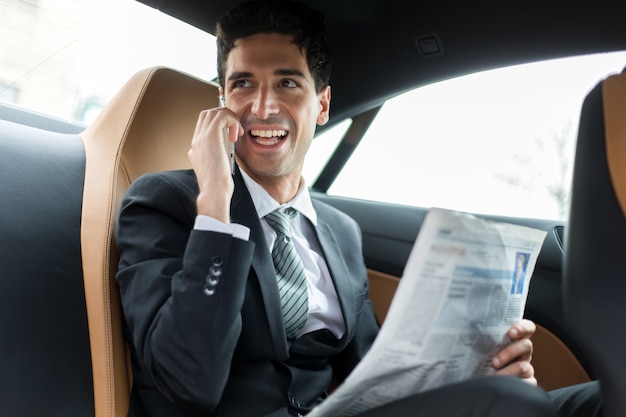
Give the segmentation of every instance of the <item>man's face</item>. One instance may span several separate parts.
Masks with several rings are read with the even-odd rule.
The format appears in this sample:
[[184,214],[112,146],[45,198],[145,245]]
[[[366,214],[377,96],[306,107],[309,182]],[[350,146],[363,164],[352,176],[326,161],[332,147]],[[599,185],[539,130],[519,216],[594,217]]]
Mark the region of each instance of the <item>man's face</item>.
[[299,181],[304,159],[314,135],[316,125],[327,123],[330,100],[330,88],[326,87],[320,94],[316,93],[313,78],[308,68],[305,57],[298,47],[291,42],[291,37],[278,34],[257,34],[237,40],[225,64],[225,97],[227,106],[239,116],[245,133],[236,144],[239,165],[251,176],[261,182],[277,179]]

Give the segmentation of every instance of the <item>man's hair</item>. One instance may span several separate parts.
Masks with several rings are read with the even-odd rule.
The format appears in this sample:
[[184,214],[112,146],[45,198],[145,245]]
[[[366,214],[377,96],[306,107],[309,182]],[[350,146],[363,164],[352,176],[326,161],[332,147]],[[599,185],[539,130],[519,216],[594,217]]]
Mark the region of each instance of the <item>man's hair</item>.
[[324,15],[320,12],[312,9],[303,3],[289,0],[251,0],[243,3],[221,16],[217,23],[217,59],[218,81],[221,86],[225,87],[225,63],[237,40],[252,35],[262,33],[274,33],[292,36],[294,42],[306,56],[308,67],[314,79],[316,92],[319,93],[325,86],[329,85],[331,60],[326,38]]

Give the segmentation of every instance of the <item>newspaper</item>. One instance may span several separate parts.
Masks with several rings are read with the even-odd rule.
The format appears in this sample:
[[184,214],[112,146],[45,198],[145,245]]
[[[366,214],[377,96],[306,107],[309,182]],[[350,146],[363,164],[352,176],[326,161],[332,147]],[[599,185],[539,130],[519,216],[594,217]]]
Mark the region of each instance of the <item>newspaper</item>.
[[434,208],[428,212],[413,248],[384,323],[369,352],[343,383],[323,402],[309,413],[307,417],[326,417],[353,416],[391,401],[447,384],[493,373],[491,358],[511,341],[505,335],[510,326],[522,319],[530,281],[537,257],[546,235],[545,231],[504,223],[484,220],[469,214]]

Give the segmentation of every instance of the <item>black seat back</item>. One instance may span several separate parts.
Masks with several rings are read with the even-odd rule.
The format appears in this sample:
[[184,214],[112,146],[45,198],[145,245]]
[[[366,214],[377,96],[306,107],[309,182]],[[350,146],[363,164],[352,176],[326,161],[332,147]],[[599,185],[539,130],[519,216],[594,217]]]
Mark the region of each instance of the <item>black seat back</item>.
[[3,120],[0,128],[0,415],[13,417],[94,416],[94,409],[91,359],[80,250],[80,225],[85,159],[82,143],[78,135],[55,133]]
[[609,77],[597,85],[587,96],[582,107],[574,167],[571,207],[566,236],[564,275],[564,300],[566,316],[573,330],[577,331],[581,344],[590,358],[599,378],[605,401],[605,417],[626,416],[626,356],[623,351],[626,341],[626,73]]

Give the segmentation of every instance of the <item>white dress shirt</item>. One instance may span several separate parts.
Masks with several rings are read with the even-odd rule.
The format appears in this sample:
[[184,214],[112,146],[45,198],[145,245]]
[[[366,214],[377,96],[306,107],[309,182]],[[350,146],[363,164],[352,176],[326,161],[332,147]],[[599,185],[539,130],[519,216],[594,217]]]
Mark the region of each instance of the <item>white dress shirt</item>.
[[[334,334],[337,338],[341,338],[345,332],[345,325],[337,294],[313,227],[317,226],[317,215],[313,207],[308,189],[302,180],[301,186],[296,196],[288,203],[281,205],[269,195],[264,188],[245,173],[241,171],[245,183],[249,191],[262,224],[264,233],[271,251],[276,237],[276,233],[263,217],[279,207],[292,207],[299,212],[291,223],[292,237],[296,250],[301,258],[305,269],[307,280],[309,316],[305,325],[298,335],[325,328]],[[196,218],[195,229],[208,230],[231,234],[235,237],[246,240],[249,238],[249,229],[245,226],[238,224],[226,224],[208,216],[200,215]]]

